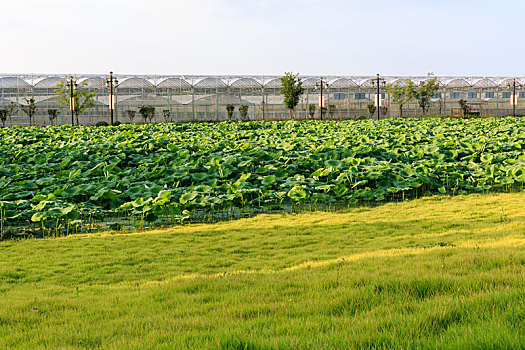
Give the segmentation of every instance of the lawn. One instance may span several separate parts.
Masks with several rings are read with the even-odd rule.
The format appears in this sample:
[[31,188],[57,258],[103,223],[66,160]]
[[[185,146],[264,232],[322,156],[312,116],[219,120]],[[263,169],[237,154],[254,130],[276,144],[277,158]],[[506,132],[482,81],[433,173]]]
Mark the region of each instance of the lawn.
[[228,222],[184,226],[136,233],[105,233],[52,238],[0,242],[0,348],[31,349],[40,348],[177,349],[182,348],[239,349],[464,348],[525,348],[525,193],[491,195],[437,196],[373,207],[358,207],[346,211],[264,215]]

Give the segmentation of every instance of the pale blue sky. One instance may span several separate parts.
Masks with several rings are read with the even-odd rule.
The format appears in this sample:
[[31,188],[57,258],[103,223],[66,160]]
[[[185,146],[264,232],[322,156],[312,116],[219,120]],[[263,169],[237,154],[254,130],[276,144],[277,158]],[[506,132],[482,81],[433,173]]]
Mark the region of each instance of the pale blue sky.
[[289,70],[307,75],[368,75],[379,73],[386,75],[426,75],[429,71],[439,75],[525,76],[525,65],[521,62],[525,49],[521,44],[525,31],[520,25],[525,9],[525,2],[516,0],[500,1],[447,0],[349,1],[335,0],[89,0],[2,0],[0,19],[1,46],[0,73],[105,73],[112,70],[118,73],[143,74],[232,74],[277,75]]

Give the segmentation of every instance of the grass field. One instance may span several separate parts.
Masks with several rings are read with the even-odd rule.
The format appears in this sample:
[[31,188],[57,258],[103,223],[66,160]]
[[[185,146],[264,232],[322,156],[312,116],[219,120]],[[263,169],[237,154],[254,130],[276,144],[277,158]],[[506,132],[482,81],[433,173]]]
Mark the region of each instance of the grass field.
[[430,197],[371,208],[358,208],[342,212],[268,215],[210,225],[193,225],[140,233],[80,235],[54,239],[34,239],[0,242],[0,349],[77,348],[142,349],[148,348],[277,349],[420,348],[516,349],[525,347],[525,193],[509,194]]

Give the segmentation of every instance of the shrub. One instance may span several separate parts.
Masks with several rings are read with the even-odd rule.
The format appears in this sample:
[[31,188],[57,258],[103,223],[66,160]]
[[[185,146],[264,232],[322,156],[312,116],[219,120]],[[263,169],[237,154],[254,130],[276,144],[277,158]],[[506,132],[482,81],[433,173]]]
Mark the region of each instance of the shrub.
[[386,117],[386,116],[388,112],[388,107],[386,106],[380,106],[379,109],[380,109],[380,113],[383,118]]
[[233,115],[235,108],[232,104],[227,104],[226,107],[228,118],[230,120],[232,120],[233,116]]
[[99,121],[94,125],[98,127],[105,126],[109,126],[109,124],[105,121]]
[[310,103],[308,106],[308,112],[310,116],[311,119],[313,119],[315,115],[316,111],[317,105],[313,103]]
[[118,126],[122,124],[120,121],[114,121],[112,124],[112,126]]
[[334,115],[336,111],[336,105],[332,104],[331,103],[328,107],[328,113],[333,120],[334,116]]
[[7,119],[7,113],[5,109],[0,109],[0,120],[2,123],[3,127],[5,127],[5,123]]
[[53,121],[57,118],[60,112],[58,109],[48,109],[47,111],[48,115],[51,125],[53,125]]
[[372,103],[369,103],[367,106],[370,116],[371,117],[375,114],[376,110],[377,107]]
[[127,110],[125,111],[127,115],[131,122],[132,122],[136,114],[136,111],[132,110]]
[[169,121],[170,115],[170,111],[168,110],[164,110],[163,109],[162,114],[164,118],[166,123]]
[[239,112],[241,116],[241,120],[246,121],[248,119],[247,117],[249,109],[249,106],[244,104],[239,107]]
[[149,118],[150,123],[151,122],[155,115],[155,107],[150,105],[141,105],[143,106],[139,107],[139,112],[143,118],[145,123],[146,123]]

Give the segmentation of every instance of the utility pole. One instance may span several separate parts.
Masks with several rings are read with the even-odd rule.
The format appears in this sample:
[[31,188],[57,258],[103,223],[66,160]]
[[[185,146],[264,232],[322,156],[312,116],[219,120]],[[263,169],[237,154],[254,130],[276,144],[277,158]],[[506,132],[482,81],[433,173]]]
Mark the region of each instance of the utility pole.
[[376,79],[375,77],[372,81],[372,86],[376,86],[377,88],[376,101],[375,100],[377,112],[377,120],[381,119],[380,118],[380,111],[381,101],[379,93],[380,91],[380,86],[385,87],[386,82],[387,81],[382,78],[380,78],[380,74],[377,74]]
[[109,101],[110,115],[110,125],[113,125],[114,121],[114,93],[113,89],[117,87],[118,82],[117,78],[114,77],[112,71],[110,71],[110,75],[106,80],[106,86],[110,88],[110,97]]
[[72,76],[71,75],[69,79],[66,83],[66,86],[69,87],[70,91],[70,101],[71,121],[71,125],[74,126],[74,117],[75,103],[74,92],[74,88],[77,85]]
[[315,87],[320,89],[320,99],[319,103],[320,107],[320,120],[323,120],[323,110],[324,106],[323,93],[323,88],[328,88],[329,84],[324,81],[322,76],[321,78],[320,76],[320,80],[316,83]]
[[507,83],[507,86],[512,86],[513,90],[511,98],[511,103],[513,107],[513,117],[515,117],[515,111],[517,102],[516,93],[516,79],[514,78],[512,82],[513,83]]

